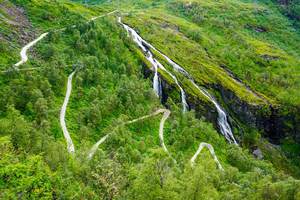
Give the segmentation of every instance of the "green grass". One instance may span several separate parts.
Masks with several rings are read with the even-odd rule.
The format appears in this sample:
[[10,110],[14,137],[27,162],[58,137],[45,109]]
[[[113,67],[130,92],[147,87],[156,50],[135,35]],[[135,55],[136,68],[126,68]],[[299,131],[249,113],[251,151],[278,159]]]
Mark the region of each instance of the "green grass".
[[[151,17],[156,11],[157,15],[159,11],[151,10],[146,14],[144,13],[137,16],[132,16],[125,18],[125,22],[128,22],[132,26],[141,32],[142,37],[143,37],[151,43],[157,48],[186,69],[200,85],[219,84],[237,94],[238,97],[247,102],[254,104],[259,104],[264,102],[239,85],[229,77],[225,71],[209,59],[202,47],[194,41],[190,40],[184,35],[182,33],[171,28],[172,27],[181,26],[172,21],[172,17],[160,14],[161,17]],[[150,24],[147,26],[143,26],[143,23]],[[163,28],[164,25],[170,27]],[[182,20],[181,23],[185,23]]]
[[90,7],[88,8],[81,4],[66,0],[57,0],[49,2],[36,0],[30,1],[24,1],[14,0],[19,5],[25,7],[31,21],[35,27],[42,30],[43,32],[66,27],[77,23],[81,23],[93,17],[98,16],[109,11],[107,9],[99,7]]
[[[284,17],[274,7],[265,5],[261,3],[257,5],[248,2],[246,3],[234,0],[230,1],[220,1],[217,3],[209,1],[196,1],[188,7],[183,7],[188,4],[182,0],[168,6],[171,12],[176,15],[183,17],[197,25],[203,40],[199,42],[219,64],[223,64],[249,85],[255,90],[282,104],[299,105],[299,95],[294,93],[299,88],[299,71],[296,66],[299,66],[299,51],[298,44],[300,40],[299,32],[291,26],[291,22]],[[255,31],[255,26],[267,31],[259,33]],[[221,15],[215,13],[222,13]],[[279,77],[285,77],[284,79]]]

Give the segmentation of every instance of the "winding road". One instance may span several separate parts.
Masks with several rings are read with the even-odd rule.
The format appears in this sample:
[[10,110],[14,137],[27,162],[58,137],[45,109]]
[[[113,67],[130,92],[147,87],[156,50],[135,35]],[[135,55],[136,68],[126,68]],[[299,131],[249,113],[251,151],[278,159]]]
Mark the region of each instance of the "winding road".
[[165,121],[169,118],[171,112],[169,111],[171,110],[165,110],[162,117],[160,124],[159,131],[159,136],[161,145],[165,152],[169,154],[170,156],[170,154],[166,146],[165,147],[164,138],[164,131],[163,133]]
[[[111,133],[109,133],[100,139],[90,150],[88,154],[88,158],[90,161],[94,155],[101,144],[104,143],[113,132],[113,131],[117,129],[121,126],[131,124],[160,114],[163,113],[163,115],[160,122],[159,132],[160,144],[163,149],[172,159],[176,164],[176,161],[170,154],[164,142],[164,126],[165,122],[169,117],[171,113],[171,111],[167,109],[159,109],[151,114],[143,116],[139,118],[123,123],[116,127],[115,127]],[[191,159],[190,162],[191,162],[191,166],[194,167],[195,163],[195,161],[202,150],[205,146],[210,152],[210,153],[217,165],[220,170],[224,171],[224,170],[217,157],[215,153],[214,149],[212,145],[207,143],[201,142],[197,151]]]
[[69,153],[73,153],[75,152],[75,148],[73,142],[66,126],[65,117],[67,107],[71,93],[72,89],[72,80],[74,75],[76,71],[74,71],[69,75],[67,83],[67,89],[64,101],[61,109],[60,116],[60,121],[61,127],[63,131],[63,133],[67,143],[67,148]]
[[[33,46],[48,35],[49,33],[50,32],[46,32],[42,34],[38,37],[38,38],[32,41],[27,44],[22,48],[20,53],[21,59],[19,62],[13,65],[15,69],[19,70],[18,69],[18,67],[23,64],[27,62],[28,60],[27,51]],[[92,21],[95,21],[96,19],[104,17],[112,14],[118,11],[119,10],[115,10],[106,14],[94,17],[93,17],[85,23],[88,23]],[[62,31],[66,29],[67,28],[64,28],[55,30],[53,31]],[[75,25],[70,26],[73,28],[74,28],[77,26]]]
[[235,139],[230,126],[228,122],[227,115],[225,111],[218,103],[213,96],[208,93],[205,89],[198,86],[195,82],[191,75],[182,67],[173,61],[167,56],[161,52],[152,45],[145,40],[132,28],[122,22],[121,17],[118,17],[118,22],[124,27],[127,32],[131,34],[133,41],[141,48],[143,52],[147,54],[146,58],[155,68],[155,73],[157,73],[157,67],[163,70],[169,74],[175,82],[179,88],[181,92],[182,103],[184,113],[188,108],[188,104],[187,104],[185,91],[183,89],[180,85],[175,75],[168,71],[160,62],[155,59],[149,49],[152,49],[156,51],[167,60],[167,61],[173,68],[173,69],[187,77],[192,84],[205,96],[213,103],[218,113],[218,123],[220,131],[229,142],[238,145]]
[[[72,154],[75,153],[75,148],[71,137],[66,125],[65,118],[67,108],[70,97],[72,90],[72,81],[73,77],[76,72],[76,70],[69,75],[67,82],[67,88],[65,97],[60,113],[60,123],[67,145],[68,152]],[[121,126],[132,124],[137,122],[163,113],[163,115],[160,122],[159,133],[160,144],[164,151],[176,162],[172,157],[169,152],[164,142],[164,128],[165,122],[169,117],[172,111],[165,109],[159,109],[151,114],[143,116],[139,118],[126,122],[122,123],[113,129],[114,131]],[[48,35],[49,31],[41,35],[36,39],[23,47],[20,53],[21,57],[20,61],[14,65],[14,68],[18,69],[18,67],[28,61],[27,51],[33,46]],[[192,166],[193,166],[197,157],[205,146],[208,148],[212,156],[220,169],[223,170],[223,169],[214,152],[213,147],[209,144],[205,143],[201,143],[198,150],[192,158],[191,161]],[[106,135],[99,140],[90,150],[88,154],[88,159],[91,159],[101,144],[106,141],[107,138],[111,135],[113,131]],[[88,22],[93,21],[97,19],[117,12],[116,10],[106,14],[96,17],[91,18]],[[168,72],[164,67],[158,66]],[[180,87],[182,93],[184,93],[182,88]],[[175,84],[179,85],[178,80]],[[72,27],[76,27],[74,24]],[[65,29],[59,29],[60,31]],[[175,78],[172,76],[173,80]],[[184,98],[186,97],[182,95]]]
[[14,66],[17,70],[18,68],[18,67],[28,61],[27,51],[38,42],[48,35],[49,32],[45,32],[47,33],[44,33],[38,37],[38,38],[33,41],[32,41],[26,45],[22,48],[20,53],[21,59],[18,63],[14,64]]
[[214,147],[213,149],[212,145],[207,143],[201,142],[197,151],[191,159],[190,162],[191,162],[191,166],[193,167],[198,156],[200,154],[204,147],[206,147],[210,152],[210,153],[217,165],[220,170],[224,171],[224,170],[217,157],[215,154]]
[[137,122],[148,118],[153,117],[162,113],[163,113],[163,116],[160,123],[159,133],[160,143],[165,152],[169,155],[171,155],[170,154],[164,142],[163,132],[165,120],[168,119],[168,118],[171,112],[169,110],[165,109],[158,109],[158,110],[152,113],[153,114],[146,115],[136,119],[126,122],[122,123],[116,127],[115,127],[111,133],[109,133],[100,139],[91,149],[88,154],[88,158],[91,159],[97,150],[100,145],[104,142],[105,142],[108,137],[117,129],[122,126],[132,124]]
[[[167,109],[158,109],[158,110],[148,115],[143,116],[120,124],[113,129],[112,132],[107,134],[103,137],[96,143],[92,147],[88,153],[88,159],[91,159],[96,152],[100,145],[107,140],[108,137],[116,130],[120,127],[126,125],[132,124],[148,118],[153,117],[162,113],[163,113],[163,115],[160,122],[159,133],[160,144],[163,149],[172,159],[176,164],[176,160],[172,157],[167,148],[164,142],[164,128],[165,122],[169,117],[171,113],[171,111]],[[60,118],[60,122],[67,145],[68,152],[72,154],[75,153],[75,148],[71,137],[66,126],[65,117],[67,107],[70,97],[72,90],[72,81],[73,77],[76,72],[76,70],[69,75],[67,83],[67,89],[65,97],[62,108],[61,107]],[[197,151],[194,155],[191,160],[191,165],[194,166],[195,161],[198,156],[201,152],[204,147],[208,148],[219,169],[223,171],[223,169],[217,157],[216,156],[213,148],[210,144],[201,142],[203,143],[200,143],[199,147]]]

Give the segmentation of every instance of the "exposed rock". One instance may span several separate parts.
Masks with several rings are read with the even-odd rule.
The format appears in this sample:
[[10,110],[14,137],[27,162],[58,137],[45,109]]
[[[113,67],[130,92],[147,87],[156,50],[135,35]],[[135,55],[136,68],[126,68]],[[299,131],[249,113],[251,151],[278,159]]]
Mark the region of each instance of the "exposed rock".
[[260,26],[248,24],[245,26],[245,28],[253,30],[256,32],[261,33],[269,31],[266,29],[268,28],[262,27],[264,26]]
[[265,54],[265,55],[260,56],[265,60],[268,61],[278,60],[280,58],[277,56],[273,56]]
[[263,131],[265,137],[269,138],[272,143],[279,144],[281,139],[287,136],[292,136],[295,140],[300,142],[300,128],[299,119],[298,113],[300,113],[300,108],[289,108],[288,112],[280,107],[276,107],[267,104],[263,105],[258,105],[250,104],[242,100],[234,94],[235,93],[219,85],[214,88],[221,92],[222,99],[229,109],[231,114],[234,114],[235,117],[244,123],[251,127],[253,127]]
[[250,88],[250,86],[246,84],[240,79],[230,70],[229,71],[228,67],[222,64],[219,66],[223,68],[221,69],[224,69],[228,75],[238,83],[241,87],[245,87],[249,92],[250,93],[251,93],[255,96],[262,100],[263,101],[267,104],[271,104],[267,99],[260,94]]
[[253,153],[253,154],[255,157],[256,158],[260,160],[262,160],[264,156],[263,155],[262,151],[258,148],[254,150]]
[[[10,41],[12,36],[10,35],[13,34],[13,38],[17,38],[17,39],[22,46],[33,40],[36,36],[32,25],[29,21],[23,8],[19,7],[17,7],[14,5],[6,1],[4,1],[0,3],[0,11],[6,15],[1,15],[0,20],[8,24],[11,29],[11,33],[8,35],[3,35],[3,37],[9,41]],[[10,17],[5,17],[5,16],[9,16]]]
[[[195,110],[196,116],[198,119],[203,118],[212,123],[216,129],[217,130],[219,130],[217,121],[218,117],[218,114],[216,109],[212,103],[206,101],[199,98],[192,94],[189,94],[188,91],[184,91],[186,92],[186,99],[190,109]],[[170,98],[177,103],[181,103],[180,92],[176,86],[172,85],[162,78],[161,77],[162,90],[162,94],[161,101],[168,109],[169,105],[167,104],[168,98]],[[152,70],[145,66],[144,67],[143,71],[144,73],[144,77],[153,80],[153,78],[154,74]]]
[[212,123],[216,129],[217,130],[219,130],[218,123],[217,124],[218,117],[218,113],[214,105],[210,102],[205,101],[201,99],[200,98],[190,94],[187,94],[187,101],[190,107],[190,109],[195,110],[197,119],[198,118],[204,118],[208,121]]
[[183,6],[187,9],[189,9],[193,8],[193,3],[191,1],[187,3]]
[[[300,126],[299,119],[297,119],[298,113],[300,113],[300,108],[292,108],[288,112],[280,109],[282,107],[274,107],[266,101],[265,104],[250,104],[242,100],[233,92],[219,85],[212,85],[213,88],[221,93],[221,100],[226,104],[227,110],[231,116],[250,127],[263,131],[264,135],[263,136],[268,138],[273,144],[279,144],[281,139],[291,135],[296,141],[300,142]],[[197,118],[204,118],[208,121],[213,123],[216,129],[219,130],[217,121],[218,117],[218,114],[215,108],[211,103],[207,102],[192,94],[190,94],[186,90],[186,99],[190,109],[195,110]],[[167,101],[170,96],[177,104],[181,102],[179,90],[173,85],[171,85],[166,81],[162,79],[162,95],[161,102],[168,107]],[[145,78],[153,79],[153,72],[148,68],[144,66],[144,74]],[[229,117],[229,121],[233,127],[239,125],[234,122],[232,118]]]
[[164,22],[161,24],[162,29],[163,28],[164,29],[168,28],[175,31],[175,32],[179,32],[179,27],[176,25]]

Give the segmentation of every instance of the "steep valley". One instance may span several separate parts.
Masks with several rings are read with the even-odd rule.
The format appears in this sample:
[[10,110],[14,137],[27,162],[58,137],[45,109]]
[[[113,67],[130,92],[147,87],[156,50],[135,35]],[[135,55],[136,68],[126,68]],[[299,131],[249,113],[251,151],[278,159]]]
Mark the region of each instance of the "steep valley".
[[244,0],[109,0],[52,0],[0,0],[0,195],[1,199],[300,199],[300,92],[300,37],[298,0],[288,2],[267,0],[252,1]]

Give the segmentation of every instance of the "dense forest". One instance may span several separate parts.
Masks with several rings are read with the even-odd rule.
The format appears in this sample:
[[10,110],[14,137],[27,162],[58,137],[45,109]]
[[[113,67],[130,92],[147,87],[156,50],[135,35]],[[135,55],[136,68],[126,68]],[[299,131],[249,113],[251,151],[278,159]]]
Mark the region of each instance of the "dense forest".
[[0,199],[197,199],[300,199],[300,92],[300,17],[300,2],[296,0],[287,1],[263,0],[252,1],[246,0],[112,0],[108,1],[102,0],[0,0],[0,195]]

